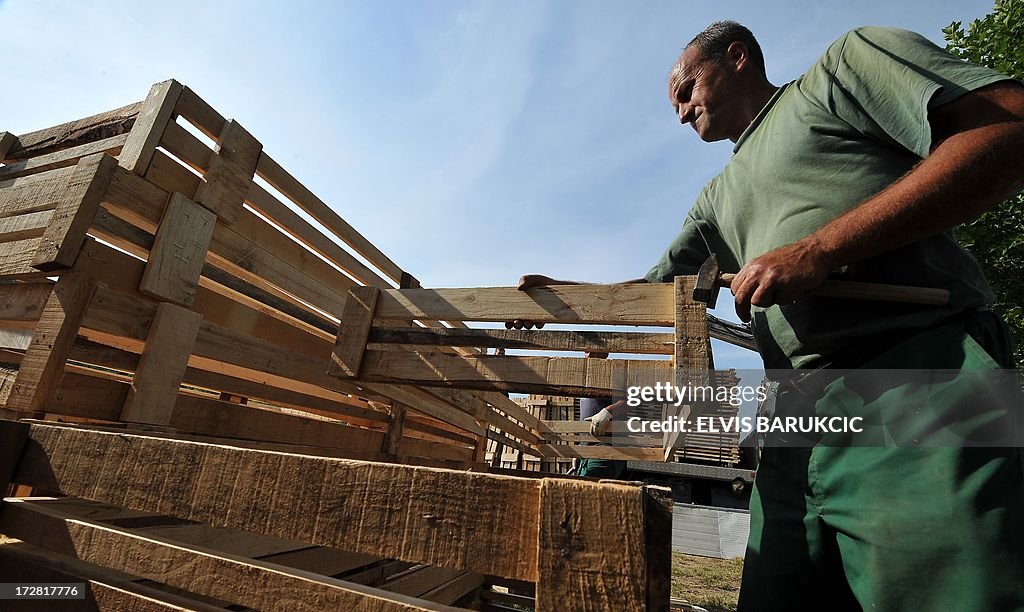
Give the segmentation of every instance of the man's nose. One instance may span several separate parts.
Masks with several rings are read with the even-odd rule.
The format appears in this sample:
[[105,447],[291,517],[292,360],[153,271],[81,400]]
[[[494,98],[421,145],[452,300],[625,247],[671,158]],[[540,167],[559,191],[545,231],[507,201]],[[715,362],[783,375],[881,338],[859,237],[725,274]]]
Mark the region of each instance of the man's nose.
[[686,124],[690,122],[689,116],[691,112],[691,106],[688,104],[679,104],[677,107],[679,120],[681,124]]

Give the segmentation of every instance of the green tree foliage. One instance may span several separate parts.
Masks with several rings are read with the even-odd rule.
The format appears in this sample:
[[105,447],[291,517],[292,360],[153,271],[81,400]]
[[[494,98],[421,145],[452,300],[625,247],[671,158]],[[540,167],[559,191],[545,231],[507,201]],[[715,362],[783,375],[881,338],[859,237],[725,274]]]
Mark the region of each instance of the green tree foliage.
[[[1004,317],[1011,329],[1015,344],[1015,357],[1019,367],[1024,368],[1024,193],[1020,193],[972,222],[959,227],[956,231],[958,239],[980,262],[998,298],[994,309]],[[958,57],[992,68],[1024,81],[1024,0],[996,0],[993,12],[972,22],[965,28],[961,22],[955,22],[943,29],[949,52]]]

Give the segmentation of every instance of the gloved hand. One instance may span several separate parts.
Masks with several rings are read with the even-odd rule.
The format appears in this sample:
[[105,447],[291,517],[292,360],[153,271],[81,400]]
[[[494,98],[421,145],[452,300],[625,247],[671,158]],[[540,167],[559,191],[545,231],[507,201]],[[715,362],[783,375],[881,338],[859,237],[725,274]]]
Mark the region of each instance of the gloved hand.
[[601,436],[606,435],[610,427],[613,416],[611,412],[606,408],[600,411],[592,417],[588,419],[591,423],[590,430],[591,435],[596,436]]

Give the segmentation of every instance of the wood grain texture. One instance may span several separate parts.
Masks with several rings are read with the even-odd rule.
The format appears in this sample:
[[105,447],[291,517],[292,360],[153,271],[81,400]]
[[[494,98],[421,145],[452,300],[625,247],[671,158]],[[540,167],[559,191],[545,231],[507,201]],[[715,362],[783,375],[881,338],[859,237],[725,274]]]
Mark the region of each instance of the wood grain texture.
[[30,175],[50,170],[76,165],[81,158],[103,153],[113,155],[118,155],[128,137],[120,135],[47,154],[31,158],[5,166],[0,167],[0,180],[6,180]]
[[10,151],[16,144],[18,139],[16,135],[5,131],[0,133],[0,163],[6,160]]
[[373,323],[375,309],[380,290],[375,287],[354,287],[349,290],[342,316],[337,341],[332,352],[330,373],[336,377],[358,377],[370,329]]
[[54,285],[48,282],[32,283],[0,284],[0,321],[7,322],[16,322],[37,321],[41,317],[44,307]]
[[[673,361],[675,369],[674,384],[679,389],[708,384],[711,361],[710,338],[705,305],[692,299],[695,277],[680,276],[675,278],[672,286],[675,294],[675,348]],[[671,461],[677,449],[689,444],[687,432],[664,432],[663,441],[663,461]],[[678,407],[666,405],[665,409],[667,416],[677,419],[685,419],[696,411],[705,409],[707,405],[688,405],[684,404]]]
[[130,131],[141,107],[142,102],[136,102],[120,108],[40,130],[20,135],[17,139],[17,144],[4,154],[0,156],[0,160],[14,162],[105,139],[125,134]]
[[[283,454],[127,434],[92,431],[33,423],[29,442],[13,481],[61,493],[88,497],[97,501],[285,538],[407,561],[530,580],[537,579],[538,482],[494,475]],[[80,449],[75,453],[61,452],[68,448]]]
[[74,167],[65,167],[17,178],[0,181],[0,217],[7,217],[36,211],[51,210],[55,208],[70,175],[75,171]]
[[59,382],[65,362],[69,354],[87,307],[96,288],[94,279],[82,273],[72,272],[61,276],[54,287],[45,305],[31,342],[22,361],[14,387],[8,400],[8,408],[20,411],[39,411],[46,405],[53,390]]
[[519,319],[543,322],[669,326],[674,324],[674,303],[672,286],[663,284],[623,284],[617,285],[570,285],[539,288],[524,292],[512,287],[459,289],[412,289],[383,291],[379,299],[377,319],[427,319],[473,321],[508,321]]
[[52,219],[54,212],[50,210],[44,210],[0,219],[0,243],[22,240],[41,237]]
[[564,479],[543,479],[540,488],[540,516],[538,546],[538,574],[544,578],[537,583],[536,608],[538,612],[556,611],[645,610],[646,552],[644,546],[643,489],[635,486],[607,485],[600,497],[595,491],[603,485]]
[[[22,451],[28,438],[29,429],[27,424],[8,420],[0,420],[0,493],[4,493],[7,489],[21,456]],[[0,509],[2,509],[2,503],[0,503]]]
[[224,127],[225,118],[190,88],[185,86],[175,107],[175,112],[184,117],[208,137],[215,142]]
[[283,609],[310,612],[328,609],[337,610],[398,612],[453,609],[378,589],[363,586],[193,545],[187,545],[155,534],[152,530],[142,533],[74,517],[31,501],[13,503],[0,510],[0,526],[7,535],[95,565],[131,574],[191,592],[255,609]]
[[178,393],[202,320],[202,315],[163,301],[157,307],[152,323],[149,328],[146,343],[121,413],[121,421],[165,425],[170,423]]
[[262,150],[262,145],[238,123],[229,119],[217,140],[216,154],[210,159],[203,181],[195,195],[196,202],[214,212],[220,220],[230,225],[243,213],[242,204],[249,191],[249,186],[256,171],[257,163]]
[[422,346],[471,346],[512,349],[560,350],[647,354],[673,354],[673,335],[666,333],[653,333],[523,330],[471,329],[451,329],[447,328],[425,329],[420,327],[394,328],[375,327],[371,331],[368,341],[372,343],[389,343]]
[[173,120],[173,111],[184,86],[172,79],[153,85],[140,108],[138,116],[119,157],[119,162],[122,167],[135,174],[144,175],[168,123]]
[[257,168],[257,174],[313,218],[396,283],[400,283],[404,272],[401,268],[345,221],[332,209],[264,152],[261,156]]
[[392,407],[386,434],[382,447],[382,451],[389,454],[396,455],[400,455],[400,447],[406,419],[407,409],[403,404],[395,402]]
[[144,294],[186,307],[191,306],[194,300],[217,218],[215,214],[193,202],[180,193],[174,193],[171,197],[157,231],[139,289]]
[[40,270],[49,271],[69,268],[74,265],[103,197],[107,190],[117,165],[117,159],[102,153],[80,159],[63,190],[48,226],[43,234],[33,260],[33,266]]
[[601,360],[559,357],[466,356],[432,352],[421,353],[367,350],[364,354],[359,379],[364,381],[387,382],[496,391],[566,395],[585,397],[612,397],[616,389],[623,390],[622,381],[627,386],[652,384],[664,378],[670,366],[668,362],[644,360]]

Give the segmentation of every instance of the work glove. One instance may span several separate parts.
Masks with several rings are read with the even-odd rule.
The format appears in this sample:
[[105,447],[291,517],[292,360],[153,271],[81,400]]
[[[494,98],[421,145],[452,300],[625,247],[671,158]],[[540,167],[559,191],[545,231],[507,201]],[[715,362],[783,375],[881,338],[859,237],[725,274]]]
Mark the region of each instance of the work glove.
[[602,436],[607,434],[613,417],[611,412],[606,408],[600,411],[592,417],[589,418],[590,424],[590,433],[594,436]]

